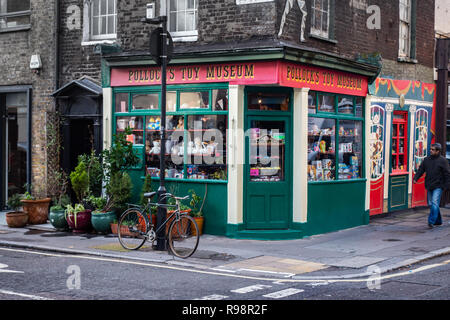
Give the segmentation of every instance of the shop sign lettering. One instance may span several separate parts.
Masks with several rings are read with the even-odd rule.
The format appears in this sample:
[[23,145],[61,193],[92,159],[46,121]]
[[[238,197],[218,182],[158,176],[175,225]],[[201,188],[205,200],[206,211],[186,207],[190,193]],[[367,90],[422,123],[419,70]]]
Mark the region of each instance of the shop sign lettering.
[[[279,61],[275,62],[254,62],[250,63],[172,66],[167,67],[167,84],[179,84],[225,82],[242,85],[271,84],[299,88],[307,87],[313,90],[362,96],[367,95],[367,78],[349,73],[292,63]],[[111,86],[126,86],[157,85],[161,83],[161,69],[157,67],[137,67],[135,68],[112,68],[111,73]]]

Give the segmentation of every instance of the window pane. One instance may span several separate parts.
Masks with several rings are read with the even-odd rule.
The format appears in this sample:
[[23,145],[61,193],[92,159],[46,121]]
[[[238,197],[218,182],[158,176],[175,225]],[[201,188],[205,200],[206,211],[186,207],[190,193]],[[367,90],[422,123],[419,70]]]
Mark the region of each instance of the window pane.
[[228,90],[226,89],[213,89],[212,92],[213,110],[218,111],[227,110],[228,108]]
[[186,31],[185,21],[186,17],[184,12],[182,13],[178,13],[177,16],[177,31]]
[[116,93],[115,96],[115,112],[128,112],[128,93]]
[[359,97],[357,97],[356,100],[356,116],[358,117],[362,117],[363,115],[363,98]]
[[290,102],[290,95],[285,93],[274,93],[256,92],[248,93],[248,109],[253,110],[258,110],[279,111],[288,111]]
[[99,9],[100,0],[94,0],[93,3],[93,14],[94,16],[98,16],[100,13],[100,7]]
[[166,111],[169,112],[175,112],[176,110],[176,105],[177,101],[176,100],[177,96],[176,92],[167,92],[166,95]]
[[3,0],[4,1],[0,1],[0,13],[10,13],[30,10],[30,0],[21,0],[23,1],[15,0],[7,0],[6,4],[6,8],[4,8],[5,1]]
[[179,11],[186,10],[186,4],[187,0],[178,0],[178,9]]
[[249,173],[251,181],[271,182],[284,181],[285,179],[285,137],[286,129],[284,121],[256,120],[252,120],[250,126],[250,142],[249,153],[250,171]]
[[339,97],[338,100],[338,112],[342,114],[353,114],[353,99],[351,98],[343,97]]
[[130,128],[132,130],[132,134],[126,136],[126,140],[134,144],[143,144],[143,117],[141,116],[135,117],[126,117],[117,117],[116,122],[116,133],[123,132],[126,128]]
[[101,34],[107,34],[106,29],[106,17],[102,17],[100,18],[101,20]]
[[115,0],[108,0],[108,14],[114,14],[115,12],[115,3],[114,5]]
[[193,12],[186,12],[186,31],[189,31],[196,30],[195,19],[195,13]]
[[309,92],[308,95],[308,113],[311,114],[315,114],[316,112],[316,93],[314,92]]
[[115,33],[115,28],[114,24],[115,16],[109,16],[107,17],[108,23],[107,30],[107,34],[110,34]]
[[204,91],[200,92],[181,92],[180,95],[180,108],[183,109],[208,109],[209,107],[209,91]]
[[[166,178],[183,178],[184,171],[183,173],[184,134],[183,116],[166,116],[166,127],[167,125],[166,136],[167,140],[165,146],[165,164],[166,168],[165,175]],[[146,144],[145,148],[146,158],[146,172],[153,177],[160,177],[160,161],[161,151],[160,126],[161,118],[158,116],[147,116],[146,129]],[[182,125],[176,125],[180,123]]]
[[322,18],[322,24],[321,29],[324,34],[327,34],[328,32],[328,15],[327,13],[323,13]]
[[176,26],[177,24],[176,13],[170,13],[170,31],[177,31]]
[[188,0],[187,9],[196,9],[195,2],[195,0]]
[[170,0],[170,11],[176,11],[178,10],[177,3],[179,1],[175,0]]
[[106,15],[107,11],[107,0],[101,0],[100,7],[100,14],[102,15]]
[[227,180],[226,149],[226,139],[227,115],[192,115],[188,117],[188,143],[185,149],[187,153],[187,179],[202,179]]
[[149,109],[154,110],[159,108],[159,94],[155,93],[151,94],[133,94],[132,99],[132,110],[134,110]]
[[361,178],[362,170],[362,125],[361,121],[345,120],[341,120],[339,130],[339,168],[338,166],[339,179],[350,179]]
[[335,133],[336,121],[332,119],[315,118],[311,117],[308,120],[308,166],[307,170],[308,174],[308,181],[326,181],[335,179],[335,165],[336,161],[335,152]]
[[318,107],[318,111],[323,112],[327,112],[334,113],[335,111],[335,97],[330,95],[319,95],[319,98],[318,103],[319,103]]
[[93,26],[92,34],[95,35],[99,35],[99,18],[97,17],[93,17],[93,24],[92,28]]

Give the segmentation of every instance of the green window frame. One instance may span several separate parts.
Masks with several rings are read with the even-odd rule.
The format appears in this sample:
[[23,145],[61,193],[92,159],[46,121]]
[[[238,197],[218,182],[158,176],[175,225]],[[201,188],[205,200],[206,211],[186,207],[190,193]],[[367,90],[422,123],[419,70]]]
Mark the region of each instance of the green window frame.
[[[223,136],[224,140],[223,148],[220,150],[222,154],[223,163],[218,164],[217,174],[206,174],[204,173],[196,178],[188,178],[188,169],[192,168],[188,153],[188,143],[183,143],[183,150],[182,154],[183,162],[179,169],[182,167],[182,177],[175,178],[166,176],[166,180],[197,182],[227,183],[228,177],[226,130],[228,127],[228,101],[229,97],[228,84],[210,84],[206,85],[167,85],[167,93],[171,92],[176,94],[174,102],[176,106],[174,111],[166,109],[166,117],[183,118],[183,141],[188,141],[190,132],[195,130],[188,128],[188,118],[194,116],[203,116],[211,119],[224,118],[225,131]],[[143,127],[143,137],[139,141],[143,140],[143,144],[134,144],[135,148],[143,149],[144,160],[147,175],[147,158],[146,146],[147,138],[151,132],[159,131],[158,126],[149,129],[148,126],[150,117],[157,118],[161,113],[161,86],[150,86],[146,87],[119,87],[113,88],[112,115],[112,134],[118,133],[118,125],[117,120],[124,118],[133,118],[135,123],[141,123],[137,119],[142,119]],[[180,95],[183,93],[195,93],[198,92],[208,92],[208,104],[206,108],[186,108],[184,109],[180,107]],[[158,106],[154,109],[133,109],[133,94],[158,94]],[[222,102],[213,101],[215,92],[217,93],[216,98],[222,94]],[[208,162],[204,162],[198,166],[209,166]],[[159,180],[159,176],[152,176],[152,179]],[[169,102],[168,98],[169,94],[166,94],[166,103]],[[119,96],[123,100],[115,101]],[[169,136],[167,127],[166,136]],[[223,110],[218,110],[221,106]],[[166,154],[166,158],[171,156]],[[226,90],[226,96],[223,90]]]

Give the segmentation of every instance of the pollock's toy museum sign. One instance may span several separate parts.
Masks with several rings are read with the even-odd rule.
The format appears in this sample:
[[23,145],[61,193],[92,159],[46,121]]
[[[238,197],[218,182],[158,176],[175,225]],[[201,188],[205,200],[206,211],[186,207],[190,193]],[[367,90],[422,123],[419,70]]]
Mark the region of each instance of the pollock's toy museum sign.
[[[255,62],[189,65],[167,66],[167,84],[182,84],[224,82],[241,85],[276,84],[283,86],[301,88],[306,87],[312,90],[353,95],[363,96],[367,94],[368,81],[366,77],[349,73],[322,68],[281,61],[273,62]],[[112,68],[111,73],[111,86],[115,87],[122,86],[132,86],[157,85],[161,83],[161,71],[159,67],[133,67],[131,68]]]

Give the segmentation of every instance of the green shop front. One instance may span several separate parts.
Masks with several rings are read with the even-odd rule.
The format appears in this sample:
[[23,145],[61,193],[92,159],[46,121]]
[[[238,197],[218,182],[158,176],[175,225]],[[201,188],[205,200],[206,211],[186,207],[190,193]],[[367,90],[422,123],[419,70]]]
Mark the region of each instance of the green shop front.
[[[328,68],[319,58],[306,63],[298,63],[300,52],[287,59],[285,47],[265,54],[221,56],[213,52],[199,56],[175,55],[167,69],[166,118],[166,188],[170,192],[185,196],[192,189],[204,199],[205,233],[237,238],[260,239],[293,239],[368,223],[368,206],[365,155],[365,97],[367,93],[368,79],[376,74],[373,67],[336,58],[327,57]],[[146,175],[151,175],[154,191],[159,187],[160,138],[161,86],[160,68],[152,64],[147,56],[120,53],[102,57],[102,73],[104,104],[104,148],[111,146],[113,135],[128,128],[132,131],[127,137],[141,158],[141,163],[130,171],[134,186],[133,201],[137,202]]]

